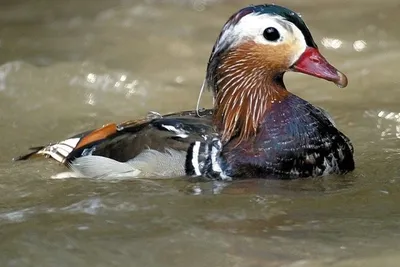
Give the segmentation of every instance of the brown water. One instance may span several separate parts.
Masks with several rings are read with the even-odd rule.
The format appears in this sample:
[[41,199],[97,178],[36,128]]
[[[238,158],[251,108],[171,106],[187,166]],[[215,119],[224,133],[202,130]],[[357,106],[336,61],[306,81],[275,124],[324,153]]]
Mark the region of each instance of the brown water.
[[[13,163],[11,158],[25,152],[27,147],[54,141],[107,122],[138,118],[151,109],[162,113],[194,108],[209,54],[222,25],[235,10],[256,1],[166,0],[162,1],[86,0],[57,1],[53,0],[30,1],[14,0],[0,3],[0,114],[1,118],[0,197],[0,266],[164,266],[236,266],[241,267],[276,266],[399,266],[400,230],[400,78],[398,72],[400,61],[399,0],[313,1],[275,1],[301,13],[326,57],[349,77],[350,85],[345,89],[339,89],[329,83],[298,74],[290,74],[286,76],[287,88],[315,104],[326,108],[334,117],[340,129],[352,139],[356,152],[357,171],[347,176],[313,180],[285,182],[273,181],[250,181],[233,183],[224,188],[218,183],[192,183],[179,179],[164,181],[100,181],[85,179],[51,180],[50,176],[65,168],[48,160]],[[211,106],[211,97],[208,93],[203,100],[203,106]]]

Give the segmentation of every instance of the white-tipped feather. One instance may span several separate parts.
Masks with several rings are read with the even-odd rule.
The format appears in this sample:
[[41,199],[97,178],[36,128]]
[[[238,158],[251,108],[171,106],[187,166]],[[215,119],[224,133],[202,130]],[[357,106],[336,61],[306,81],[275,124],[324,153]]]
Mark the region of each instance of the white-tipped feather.
[[69,139],[68,139],[52,145],[50,145],[37,152],[37,154],[41,154],[47,156],[49,156],[53,158],[57,161],[63,163],[65,159],[73,150],[76,146],[80,140],[80,138],[71,138]]
[[185,130],[176,128],[176,127],[172,125],[168,125],[162,124],[162,128],[163,127],[169,131],[175,133],[177,137],[183,138],[187,138],[189,136],[187,132]]
[[77,138],[72,138],[65,140],[59,143],[66,146],[68,146],[73,149],[74,148],[75,148],[78,143],[81,139],[82,138],[76,137]]

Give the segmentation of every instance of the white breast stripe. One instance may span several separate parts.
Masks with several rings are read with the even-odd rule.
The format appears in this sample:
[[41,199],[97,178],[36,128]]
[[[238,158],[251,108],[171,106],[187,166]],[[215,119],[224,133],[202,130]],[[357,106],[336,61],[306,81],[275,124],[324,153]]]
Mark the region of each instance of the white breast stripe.
[[198,159],[201,142],[198,141],[197,140],[193,146],[192,159],[192,165],[194,169],[196,175],[199,176],[201,175],[201,172],[200,172]]
[[219,173],[223,172],[222,171],[222,170],[219,165],[217,161],[217,157],[218,149],[217,147],[213,146],[211,152],[212,168],[213,171]]

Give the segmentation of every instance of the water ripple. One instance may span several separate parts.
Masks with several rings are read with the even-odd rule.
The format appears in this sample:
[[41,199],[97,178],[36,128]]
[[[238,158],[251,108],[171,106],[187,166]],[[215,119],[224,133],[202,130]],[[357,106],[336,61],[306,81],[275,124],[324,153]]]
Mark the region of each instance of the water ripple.
[[400,139],[400,112],[396,112],[384,110],[368,110],[370,111],[365,111],[364,116],[367,117],[376,119],[376,127],[381,133],[381,140],[384,139],[391,138]]

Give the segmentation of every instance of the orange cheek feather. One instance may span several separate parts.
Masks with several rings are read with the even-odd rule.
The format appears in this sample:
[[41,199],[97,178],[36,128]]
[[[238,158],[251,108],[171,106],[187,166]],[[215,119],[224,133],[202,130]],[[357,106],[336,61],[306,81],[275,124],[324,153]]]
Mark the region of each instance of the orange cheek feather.
[[259,45],[252,42],[248,42],[229,52],[222,59],[222,63],[218,69],[219,80],[216,98],[217,104],[213,122],[219,127],[222,132],[222,137],[223,141],[228,141],[235,135],[239,135],[239,142],[252,136],[255,135],[263,116],[275,101],[279,101],[289,94],[284,88],[279,88],[274,79],[278,75],[288,69],[290,56],[290,45],[284,44],[275,46],[271,45]]

